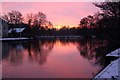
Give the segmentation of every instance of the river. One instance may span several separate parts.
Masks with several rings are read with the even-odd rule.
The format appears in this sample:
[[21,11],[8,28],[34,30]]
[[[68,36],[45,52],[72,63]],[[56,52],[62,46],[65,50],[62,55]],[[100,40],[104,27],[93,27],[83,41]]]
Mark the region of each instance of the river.
[[66,40],[60,39],[38,39],[40,40],[35,40],[17,41],[8,41],[10,42],[4,41],[2,44],[2,77],[5,78],[91,78],[93,77],[101,71],[106,65],[105,50],[106,52],[107,41],[103,40],[89,39],[91,40],[77,39],[64,39]]

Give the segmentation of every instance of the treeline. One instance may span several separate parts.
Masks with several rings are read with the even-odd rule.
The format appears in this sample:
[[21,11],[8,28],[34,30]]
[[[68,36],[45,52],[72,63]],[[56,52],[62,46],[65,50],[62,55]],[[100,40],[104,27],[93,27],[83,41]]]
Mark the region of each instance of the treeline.
[[118,2],[105,2],[93,3],[95,6],[100,8],[101,10],[101,12],[96,13],[92,16],[90,15],[82,19],[81,18],[80,25],[81,26],[83,27],[86,32],[87,37],[88,35],[92,35],[94,34],[96,36],[107,38],[119,39],[120,35],[120,25],[119,27],[120,23],[120,1]]
[[71,27],[64,26],[60,29],[59,30],[53,27],[53,23],[47,20],[47,16],[43,13],[39,11],[39,12],[35,14],[31,13],[27,14],[26,17],[22,15],[19,11],[12,11],[7,13],[0,17],[8,23],[10,28],[13,27],[22,27],[26,26],[26,28],[22,34],[22,36],[30,37],[41,36],[45,36],[43,35],[50,36],[56,36],[60,35],[65,36],[63,35],[70,36],[76,36],[74,35],[80,36],[91,37],[91,36],[111,38],[119,38],[120,34],[120,26],[119,28],[120,22],[120,1],[118,2],[105,2],[93,3],[95,6],[100,8],[101,10],[101,12],[98,12],[93,15],[89,15],[86,17],[80,20],[79,27],[75,27],[69,28]]

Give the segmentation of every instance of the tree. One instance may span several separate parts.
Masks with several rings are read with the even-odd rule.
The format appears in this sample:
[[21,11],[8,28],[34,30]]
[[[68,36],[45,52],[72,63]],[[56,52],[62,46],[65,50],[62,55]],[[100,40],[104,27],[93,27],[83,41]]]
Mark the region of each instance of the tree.
[[45,24],[47,20],[46,19],[46,15],[43,13],[39,11],[36,15],[35,13],[34,25],[40,27]]
[[86,18],[88,18],[88,26],[89,28],[93,28],[95,23],[94,24],[94,20],[95,20],[93,16],[90,15]]
[[1,17],[10,24],[20,24],[22,21],[23,20],[22,15],[19,11],[14,11],[14,10],[10,12],[9,12]]
[[46,23],[47,28],[53,28],[53,26],[52,22],[48,21]]
[[102,18],[97,21],[97,23],[99,26],[100,28],[101,26],[100,25],[104,26],[102,27],[110,28],[120,28],[118,26],[120,23],[119,19],[120,17],[120,1],[118,2],[111,2],[114,0],[110,0],[107,2],[94,3],[94,5],[100,8],[103,12],[103,13],[97,15],[102,16]]
[[100,8],[103,12],[109,16],[111,16],[120,17],[120,1],[118,2],[106,2],[94,3],[95,6]]
[[26,19],[27,21],[30,28],[33,24],[33,22],[35,18],[33,13],[29,13],[29,15],[28,13]]
[[82,28],[87,28],[88,20],[86,17],[82,19],[81,18],[80,25]]
[[97,28],[99,28],[97,31],[98,33],[104,36],[106,36],[110,38],[111,37],[115,39],[119,39],[120,33],[119,29],[120,30],[119,24],[120,26],[120,20],[119,22],[120,16],[120,1],[118,2],[111,2],[114,0],[109,0],[108,2],[104,2],[94,3],[94,5],[102,10],[102,13],[98,14],[99,16],[98,17],[102,16],[100,17],[103,17],[96,22],[97,24]]
[[81,28],[94,28],[95,24],[95,17],[90,15],[86,17],[82,19],[81,18],[80,25],[81,26],[83,27]]

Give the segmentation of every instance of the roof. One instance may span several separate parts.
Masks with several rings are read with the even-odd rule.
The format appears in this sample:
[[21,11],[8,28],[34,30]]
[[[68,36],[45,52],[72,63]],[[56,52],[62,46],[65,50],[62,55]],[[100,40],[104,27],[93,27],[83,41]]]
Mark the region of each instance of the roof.
[[9,34],[10,33],[13,31],[15,31],[17,33],[21,32],[26,28],[13,28],[9,30]]

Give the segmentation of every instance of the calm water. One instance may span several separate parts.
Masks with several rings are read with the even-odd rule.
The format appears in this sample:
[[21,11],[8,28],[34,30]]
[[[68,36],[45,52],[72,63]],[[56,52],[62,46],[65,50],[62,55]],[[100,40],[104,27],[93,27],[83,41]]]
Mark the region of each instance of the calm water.
[[3,49],[2,47],[3,53],[2,53],[3,58],[2,62],[3,66],[2,68],[3,71],[2,76],[3,74],[3,78],[91,78],[97,74],[105,65],[105,61],[104,46],[106,46],[106,41],[96,40],[92,39],[94,40],[41,40],[23,41],[19,41],[3,42]]

